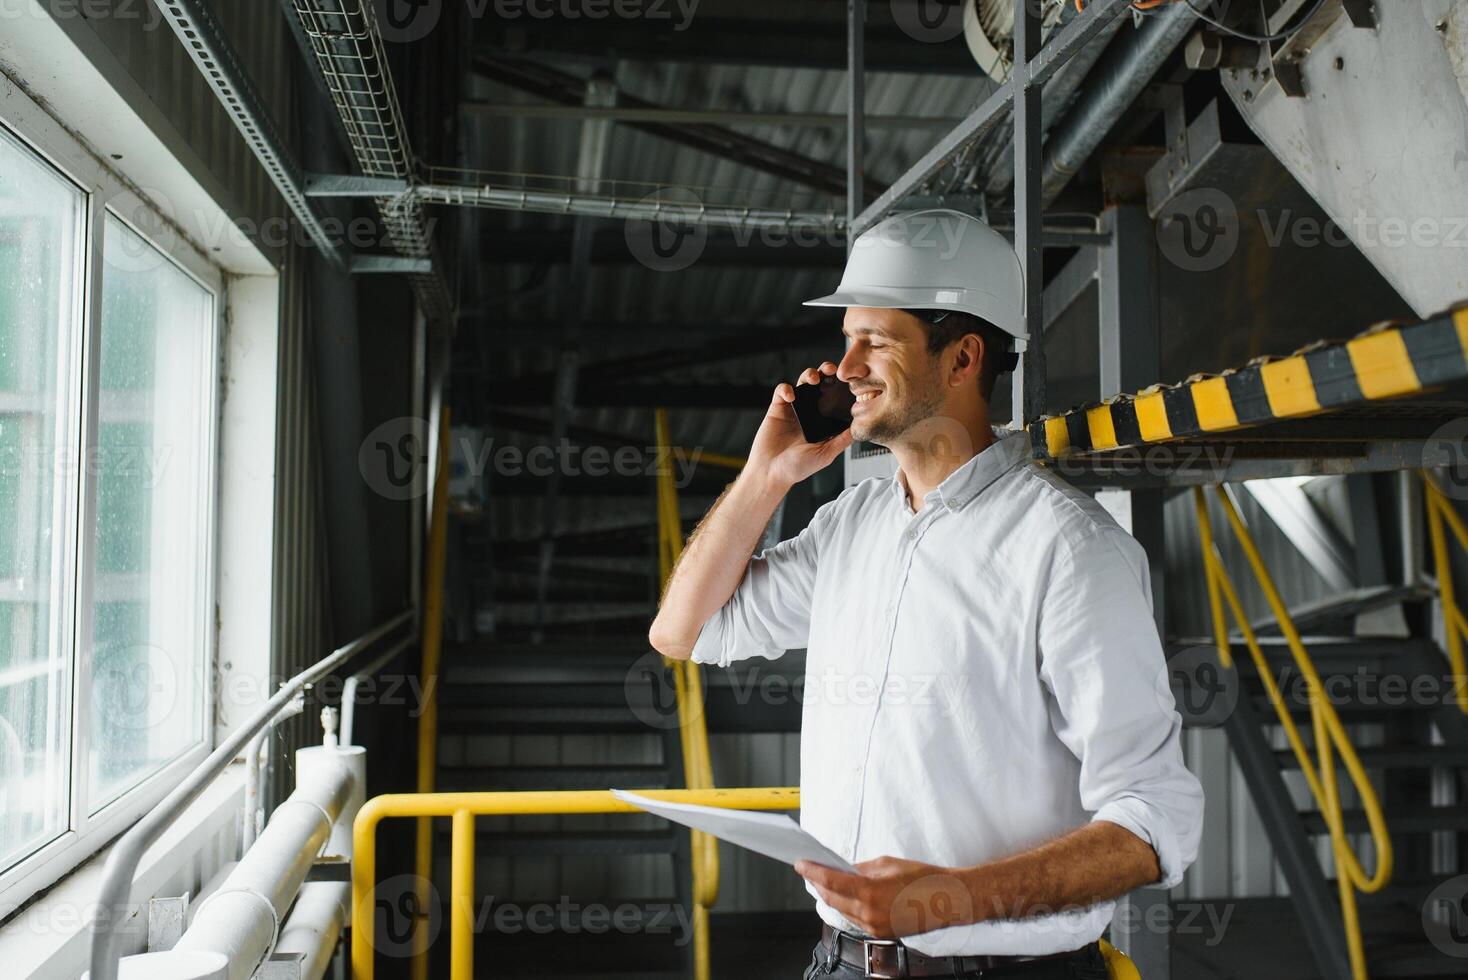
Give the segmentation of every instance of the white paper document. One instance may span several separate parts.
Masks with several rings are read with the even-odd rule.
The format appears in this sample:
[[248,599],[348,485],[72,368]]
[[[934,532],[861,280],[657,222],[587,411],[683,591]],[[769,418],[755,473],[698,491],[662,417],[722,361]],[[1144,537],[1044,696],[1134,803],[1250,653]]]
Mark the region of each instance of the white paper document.
[[718,838],[792,865],[802,859],[849,873],[859,873],[850,864],[822,844],[787,815],[662,801],[631,792],[612,789],[613,795],[627,803],[680,824],[706,832]]

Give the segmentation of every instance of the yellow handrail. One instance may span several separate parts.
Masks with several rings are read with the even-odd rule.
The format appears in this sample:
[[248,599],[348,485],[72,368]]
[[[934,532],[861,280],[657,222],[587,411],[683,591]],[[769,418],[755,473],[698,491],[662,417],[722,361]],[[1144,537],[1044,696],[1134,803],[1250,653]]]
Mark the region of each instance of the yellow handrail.
[[[553,791],[397,794],[374,797],[361,808],[354,822],[354,854],[352,872],[352,922],[351,959],[353,980],[373,980],[376,944],[376,903],[374,897],[377,863],[376,844],[378,824],[388,818],[413,818],[427,822],[436,817],[451,817],[453,822],[450,910],[450,980],[474,980],[474,915],[475,817],[490,815],[623,813],[642,812],[604,790],[590,791]],[[660,800],[750,810],[792,810],[800,808],[799,787],[768,787],[713,790],[646,790],[644,795]],[[426,882],[415,882],[415,893],[427,890]],[[423,904],[413,910],[416,917],[423,917]]]
[[[1318,768],[1311,758],[1278,687],[1213,539],[1211,522],[1203,487],[1193,488],[1210,606],[1219,658],[1226,669],[1234,667],[1223,605],[1225,600],[1242,633],[1258,673],[1330,833],[1343,919],[1353,979],[1365,980],[1367,973],[1355,894],[1378,892],[1390,880],[1393,863],[1392,845],[1378,798],[1325,690],[1323,682],[1250,535],[1230,497],[1221,486],[1214,488],[1237,538],[1276,619],[1297,667],[1306,681]],[[1360,797],[1376,852],[1376,872],[1368,877],[1359,858],[1347,840],[1337,778],[1336,751]]]
[[[450,409],[446,406],[441,409],[424,584],[424,613],[421,626],[422,648],[422,686],[424,705],[419,717],[418,740],[417,789],[421,793],[431,793],[435,787],[438,722],[438,679],[441,651],[442,602],[444,589],[447,531],[450,434]],[[420,914],[426,903],[431,876],[433,843],[431,820],[423,819],[417,823],[415,845],[415,915],[412,934],[412,980],[426,980],[428,975],[427,920]]]
[[[674,677],[680,740],[684,760],[685,784],[690,791],[712,789],[714,784],[704,711],[703,693],[698,665],[688,660],[664,659]],[[708,980],[710,975],[709,910],[717,902],[720,872],[717,839],[703,832],[690,830],[690,853],[694,931],[694,968],[696,980]],[[683,538],[677,491],[672,469],[664,464],[657,473],[660,590],[665,587],[681,554]],[[661,458],[666,459],[671,442],[666,408],[658,408],[655,417],[656,437]],[[716,457],[701,453],[697,460],[724,466],[742,466],[744,461],[731,457]],[[678,455],[686,455],[686,450],[676,449]]]
[[1445,520],[1462,548],[1468,551],[1468,528],[1444,493],[1426,471],[1422,471],[1429,527],[1444,623],[1448,654],[1455,681],[1454,685],[1455,695],[1460,711],[1468,715],[1468,670],[1465,662],[1463,641],[1468,632],[1468,621],[1456,600],[1450,557],[1443,525]]

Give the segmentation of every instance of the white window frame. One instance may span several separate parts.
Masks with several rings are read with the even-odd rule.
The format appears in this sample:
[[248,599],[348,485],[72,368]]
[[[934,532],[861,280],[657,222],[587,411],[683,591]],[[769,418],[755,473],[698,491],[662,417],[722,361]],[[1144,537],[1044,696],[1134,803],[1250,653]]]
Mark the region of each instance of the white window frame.
[[[66,512],[75,516],[64,528],[66,561],[61,591],[72,628],[63,640],[63,654],[71,659],[69,700],[71,734],[68,747],[68,827],[0,874],[0,920],[77,866],[157,804],[212,749],[215,709],[213,674],[217,639],[214,623],[219,535],[221,367],[227,299],[225,271],[91,150],[22,91],[0,78],[0,127],[85,193],[84,248],[77,343],[68,350],[71,410],[79,412],[80,428],[72,425],[75,467],[82,479],[66,481]],[[203,690],[202,714],[195,741],[160,769],[138,781],[94,813],[88,798],[88,722],[90,718],[90,617],[91,575],[89,550],[95,540],[96,474],[78,464],[97,440],[103,231],[109,213],[130,227],[211,294],[212,316],[207,444],[204,449],[209,468],[203,503],[205,530],[202,632],[196,667]]]

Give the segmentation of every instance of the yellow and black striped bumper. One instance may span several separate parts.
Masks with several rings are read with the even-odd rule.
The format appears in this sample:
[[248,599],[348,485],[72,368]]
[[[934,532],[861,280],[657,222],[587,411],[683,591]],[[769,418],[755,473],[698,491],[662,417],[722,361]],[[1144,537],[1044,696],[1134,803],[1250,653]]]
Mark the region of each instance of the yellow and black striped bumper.
[[1468,308],[1464,308],[1411,326],[1378,326],[1346,341],[1312,345],[1287,357],[1257,359],[1245,367],[1214,376],[1196,376],[1174,386],[1159,386],[1038,420],[1028,427],[1037,458],[1056,458],[1219,433],[1422,392],[1468,379]]

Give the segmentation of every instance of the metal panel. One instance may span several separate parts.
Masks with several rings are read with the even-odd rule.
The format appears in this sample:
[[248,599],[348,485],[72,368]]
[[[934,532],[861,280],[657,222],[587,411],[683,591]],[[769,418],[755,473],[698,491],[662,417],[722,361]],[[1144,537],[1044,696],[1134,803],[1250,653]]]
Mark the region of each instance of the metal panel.
[[1462,162],[1468,141],[1468,96],[1462,84],[1468,49],[1468,5],[1458,0],[1425,0],[1419,3],[1376,3],[1377,30],[1359,29],[1342,16],[1314,45],[1300,67],[1308,98],[1291,98],[1277,85],[1249,70],[1229,69],[1222,72],[1224,88],[1262,140],[1421,317],[1429,316],[1468,296],[1468,173]]

